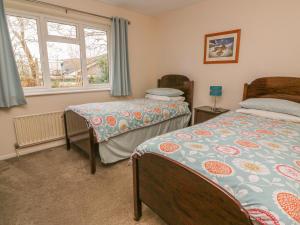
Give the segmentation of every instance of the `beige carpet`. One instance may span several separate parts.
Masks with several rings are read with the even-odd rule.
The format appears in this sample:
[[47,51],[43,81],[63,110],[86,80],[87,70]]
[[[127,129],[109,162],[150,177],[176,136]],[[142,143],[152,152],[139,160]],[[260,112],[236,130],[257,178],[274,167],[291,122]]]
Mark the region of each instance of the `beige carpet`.
[[90,175],[89,170],[89,162],[86,157],[78,151],[74,150],[68,152],[62,147],[57,148],[21,157],[21,160],[13,159],[5,161],[0,161],[0,224],[3,225],[130,225],[134,224],[149,225],[163,225],[162,220],[148,208],[143,205],[143,215],[140,222],[134,222],[133,215],[132,178],[131,167],[127,165],[127,160],[108,167],[102,167],[99,162],[96,175]]

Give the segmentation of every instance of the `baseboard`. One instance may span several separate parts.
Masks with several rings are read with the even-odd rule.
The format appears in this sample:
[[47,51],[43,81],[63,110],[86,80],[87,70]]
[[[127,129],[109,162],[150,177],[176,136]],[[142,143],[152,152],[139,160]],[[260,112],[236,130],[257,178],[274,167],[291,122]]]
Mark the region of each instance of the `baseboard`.
[[18,155],[15,153],[9,153],[11,154],[0,155],[0,161],[3,160],[4,160],[16,157]]
[[[55,141],[30,147],[22,149],[19,149],[18,152],[20,156],[25,155],[36,152],[46,150],[50,148],[56,147],[60,146],[65,145],[65,140],[58,140],[56,141]],[[17,153],[15,152],[16,153],[11,153],[3,155],[0,155],[0,160],[4,160],[12,158],[17,157]]]

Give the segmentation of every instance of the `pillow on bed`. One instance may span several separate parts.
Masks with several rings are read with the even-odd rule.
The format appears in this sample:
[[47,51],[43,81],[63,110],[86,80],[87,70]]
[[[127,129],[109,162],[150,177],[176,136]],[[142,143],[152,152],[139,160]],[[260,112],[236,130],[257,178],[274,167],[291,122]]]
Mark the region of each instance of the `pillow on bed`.
[[287,114],[296,116],[300,117],[300,104],[298,103],[286,100],[277,99],[271,98],[252,98],[246,100],[242,102],[240,102],[240,106],[244,108],[262,110],[274,112]]
[[186,98],[182,96],[174,97],[163,96],[155,95],[147,94],[145,97],[145,98],[150,99],[156,100],[167,101],[179,101],[183,102],[185,99]]
[[267,118],[281,120],[293,122],[300,123],[300,117],[295,116],[282,113],[271,112],[269,111],[260,110],[252,109],[247,109],[244,108],[236,110],[236,112],[248,114],[252,115],[265,117]]
[[155,89],[150,89],[145,92],[148,94],[161,96],[176,97],[180,96],[184,94],[185,93],[180,90],[171,88],[153,88]]

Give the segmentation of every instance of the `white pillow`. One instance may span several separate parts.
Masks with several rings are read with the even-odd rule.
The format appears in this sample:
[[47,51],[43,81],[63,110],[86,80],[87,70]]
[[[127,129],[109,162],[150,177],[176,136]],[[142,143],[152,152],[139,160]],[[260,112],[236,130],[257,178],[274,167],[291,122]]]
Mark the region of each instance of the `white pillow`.
[[300,117],[300,104],[295,102],[290,101],[281,99],[269,98],[251,98],[244,101],[240,102],[240,106],[243,108],[253,109],[262,110],[280,113],[292,115]]
[[147,94],[145,97],[145,98],[150,99],[156,100],[167,101],[179,101],[183,102],[185,99],[186,98],[182,96],[174,97],[163,96],[155,95]]
[[146,91],[146,94],[157,95],[161,96],[176,97],[180,96],[184,94],[184,92],[180,90],[172,88],[152,88],[154,89],[150,89]]
[[261,110],[251,109],[239,109],[235,111],[241,113],[242,113],[259,116],[265,117],[267,118],[281,120],[293,122],[300,123],[300,117],[295,116],[287,114],[274,112]]

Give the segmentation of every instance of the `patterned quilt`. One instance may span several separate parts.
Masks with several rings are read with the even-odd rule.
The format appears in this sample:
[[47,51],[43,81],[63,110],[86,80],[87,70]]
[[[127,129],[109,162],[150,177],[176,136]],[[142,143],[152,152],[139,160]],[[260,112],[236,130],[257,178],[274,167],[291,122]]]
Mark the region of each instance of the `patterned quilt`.
[[119,101],[99,103],[92,103],[80,105],[70,106],[65,110],[71,110],[85,118],[87,121],[89,126],[94,128],[94,129],[98,142],[106,141],[110,138],[132,130],[156,124],[182,115],[191,114],[187,102],[171,101],[164,101],[145,99],[137,99],[133,100]]
[[147,152],[154,152],[171,158],[189,167],[207,177],[231,193],[243,206],[249,213],[255,224],[272,225],[293,225],[300,224],[300,124],[276,120],[233,112],[229,112],[205,123],[173,132],[148,140],[137,148],[135,154],[143,154]]

